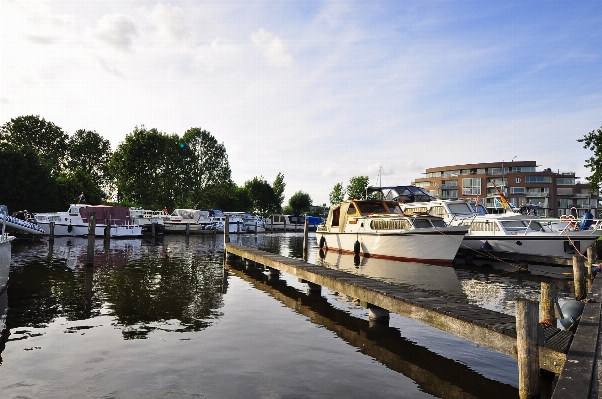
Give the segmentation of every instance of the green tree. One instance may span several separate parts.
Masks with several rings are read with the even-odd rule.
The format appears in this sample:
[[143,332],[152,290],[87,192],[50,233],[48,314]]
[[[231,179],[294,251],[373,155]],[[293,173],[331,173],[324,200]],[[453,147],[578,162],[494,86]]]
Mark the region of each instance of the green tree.
[[312,204],[312,200],[310,196],[306,193],[301,191],[297,191],[289,200],[289,205],[293,212],[293,214],[298,215],[305,211],[308,211]]
[[599,129],[591,131],[582,138],[577,140],[579,142],[584,144],[584,148],[593,151],[593,156],[587,159],[584,166],[590,169],[593,174],[586,179],[590,182],[590,192],[599,192],[600,185],[602,182],[602,125]]
[[153,209],[161,209],[166,206],[171,209],[178,205],[183,208],[186,204],[192,207],[189,191],[191,191],[196,177],[191,176],[191,166],[194,161],[194,154],[182,141],[178,135],[168,135],[155,129],[147,129],[142,126],[134,129],[117,148],[109,163],[109,172],[114,177],[119,201],[136,204]]
[[5,143],[0,145],[0,203],[8,206],[10,212],[26,209],[33,212],[50,212],[60,210],[66,210],[66,206],[60,203],[55,178],[51,175],[51,171],[47,164],[41,163],[38,155],[30,148],[19,149]]
[[245,182],[244,188],[248,191],[252,204],[251,212],[266,216],[272,213],[278,212],[280,208],[277,197],[271,185],[262,177],[254,177],[252,180]]
[[93,180],[99,188],[108,189],[110,178],[108,171],[110,159],[112,154],[109,140],[103,138],[95,131],[80,129],[75,132],[68,140],[68,154],[66,166],[69,170],[73,171],[80,168],[91,176]]
[[364,199],[366,196],[366,190],[369,184],[369,176],[356,176],[351,178],[348,185],[346,189],[347,197],[349,199]]
[[80,194],[84,193],[84,198],[83,203],[97,205],[101,203],[101,199],[104,195],[100,188],[93,179],[92,176],[81,168],[77,167],[77,168],[62,173],[57,179],[57,184],[59,193],[59,197],[62,205],[62,209],[67,209],[69,204],[76,203]]
[[332,188],[334,189],[330,192],[329,197],[331,205],[334,205],[339,203],[343,201],[345,196],[345,190],[342,183],[338,183]]
[[272,185],[273,191],[276,196],[277,200],[278,208],[274,211],[277,212],[281,212],[282,210],[282,205],[284,201],[284,193],[286,184],[285,183],[283,174],[279,172],[276,177],[275,181]]
[[30,115],[17,117],[6,123],[0,129],[0,142],[7,143],[18,149],[24,149],[28,148],[38,155],[40,162],[46,165],[50,169],[52,176],[57,176],[64,166],[67,147],[68,136],[61,128],[39,116]]
[[219,187],[231,187],[231,171],[225,146],[223,143],[218,143],[217,139],[209,132],[200,128],[191,128],[184,133],[183,142],[192,151],[192,158],[186,168],[189,172],[187,179],[187,183],[190,190],[184,193],[185,197],[188,196],[195,202],[199,202],[205,206],[212,200],[217,200],[206,195],[209,191],[214,194],[224,192]]

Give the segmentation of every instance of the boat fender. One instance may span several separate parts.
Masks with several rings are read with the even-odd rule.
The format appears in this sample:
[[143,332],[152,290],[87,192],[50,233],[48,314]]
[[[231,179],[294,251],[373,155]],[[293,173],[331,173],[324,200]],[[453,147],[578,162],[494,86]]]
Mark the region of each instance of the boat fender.
[[487,240],[486,240],[481,247],[481,249],[488,251],[492,251],[493,249],[491,245],[492,244],[489,244]]
[[324,236],[323,235],[320,239],[319,244],[319,248],[322,249],[325,245],[326,241]]
[[319,250],[319,256],[322,260],[323,259],[327,256],[326,255],[325,251],[321,248]]
[[354,244],[354,253],[356,256],[359,255],[361,247],[360,243],[357,239],[356,242]]
[[69,224],[67,228],[67,230],[70,234],[72,232],[73,228],[71,224]]
[[562,318],[559,320],[561,325],[567,330],[574,330],[578,325],[582,313],[585,305],[583,302],[575,300],[569,300],[562,305],[561,310]]
[[356,268],[358,268],[360,264],[360,256],[356,254],[355,256],[354,254],[354,264]]

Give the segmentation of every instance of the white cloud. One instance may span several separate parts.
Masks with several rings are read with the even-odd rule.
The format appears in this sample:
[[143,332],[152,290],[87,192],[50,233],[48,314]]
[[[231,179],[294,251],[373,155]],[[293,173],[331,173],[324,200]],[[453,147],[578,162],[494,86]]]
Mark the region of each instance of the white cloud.
[[151,12],[148,18],[150,24],[156,29],[158,38],[163,45],[177,44],[184,45],[190,45],[194,39],[194,34],[189,23],[186,15],[182,9],[175,6],[158,3]]
[[94,34],[98,38],[115,48],[122,50],[130,50],[133,42],[133,37],[138,36],[138,31],[133,21],[127,16],[119,14],[110,14],[108,15],[104,15],[99,22]]
[[293,65],[295,61],[288,51],[286,43],[278,37],[262,28],[252,34],[252,40],[255,44],[258,52],[265,58],[267,65],[277,67],[287,67]]

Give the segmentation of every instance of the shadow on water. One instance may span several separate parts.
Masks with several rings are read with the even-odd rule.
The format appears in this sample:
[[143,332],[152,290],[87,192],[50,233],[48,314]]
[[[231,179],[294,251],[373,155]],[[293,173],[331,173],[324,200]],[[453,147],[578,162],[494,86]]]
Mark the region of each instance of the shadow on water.
[[285,281],[266,276],[260,269],[244,271],[240,264],[225,264],[229,272],[251,283],[254,287],[267,293],[290,308],[307,317],[313,323],[318,324],[333,332],[344,341],[357,348],[360,352],[377,360],[390,369],[400,373],[414,380],[423,391],[442,398],[472,398],[477,397],[502,398],[517,397],[518,391],[515,387],[491,380],[474,371],[464,364],[443,357],[403,337],[398,329],[385,325],[371,324],[369,321],[354,317],[345,311],[332,306],[326,298],[318,294],[307,295],[288,285]]

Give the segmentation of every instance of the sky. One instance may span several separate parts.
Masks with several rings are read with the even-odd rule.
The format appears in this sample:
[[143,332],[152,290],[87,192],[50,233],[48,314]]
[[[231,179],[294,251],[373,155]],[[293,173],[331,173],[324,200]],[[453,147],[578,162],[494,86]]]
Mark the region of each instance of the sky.
[[329,194],[336,182],[346,185],[352,176],[369,176],[371,184],[402,185],[422,176],[429,167],[529,159],[559,172],[574,172],[583,180],[592,173],[583,166],[592,153],[576,140],[602,126],[602,1],[344,1],[259,1],[199,0],[163,2],[118,0],[35,1],[0,0],[0,125],[20,116],[37,115],[59,126],[70,135],[79,129],[93,130],[110,141],[114,151],[138,125],[180,135],[197,126],[212,133],[226,147],[234,181],[240,185],[258,175],[272,183],[279,172],[284,174],[286,201],[297,191],[309,192],[314,204],[329,203]]

